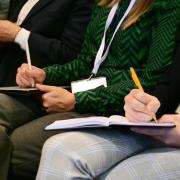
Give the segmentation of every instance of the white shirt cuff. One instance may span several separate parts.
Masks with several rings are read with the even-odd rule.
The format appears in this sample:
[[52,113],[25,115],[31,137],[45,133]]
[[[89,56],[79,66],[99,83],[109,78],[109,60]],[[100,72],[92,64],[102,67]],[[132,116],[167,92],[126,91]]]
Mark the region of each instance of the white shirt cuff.
[[30,35],[30,31],[26,30],[27,29],[22,28],[18,33],[16,36],[15,41],[15,43],[19,44],[21,48],[21,49],[25,50],[26,48],[26,43],[28,40]]

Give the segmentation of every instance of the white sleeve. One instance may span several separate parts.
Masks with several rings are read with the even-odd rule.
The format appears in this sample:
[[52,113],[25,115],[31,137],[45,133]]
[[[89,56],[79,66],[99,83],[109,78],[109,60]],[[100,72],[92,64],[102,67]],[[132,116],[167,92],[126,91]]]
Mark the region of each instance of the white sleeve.
[[21,49],[25,50],[26,48],[26,42],[28,41],[30,33],[31,32],[25,29],[23,27],[18,33],[16,36],[15,40],[13,41],[16,43],[20,45]]

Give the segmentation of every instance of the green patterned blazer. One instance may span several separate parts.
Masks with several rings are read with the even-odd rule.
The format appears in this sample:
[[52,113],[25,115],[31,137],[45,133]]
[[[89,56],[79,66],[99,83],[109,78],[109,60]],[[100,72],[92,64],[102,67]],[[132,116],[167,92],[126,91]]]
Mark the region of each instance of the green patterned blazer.
[[[120,28],[116,35],[110,48],[108,56],[101,66],[96,76],[105,76],[107,79],[108,87],[106,88],[102,86],[94,89],[83,92],[75,93],[76,103],[76,111],[82,113],[95,113],[100,115],[123,114],[124,96],[135,86],[131,78],[129,68],[134,67],[146,92],[150,92],[155,88],[162,73],[167,70],[170,64],[172,63],[175,46],[175,34],[180,21],[180,0],[155,0],[148,12],[143,15],[134,25],[124,30]],[[94,10],[91,20],[88,27],[82,50],[78,57],[73,61],[64,65],[55,65],[45,68],[46,76],[45,84],[56,85],[69,85],[71,81],[88,78],[93,68],[95,57],[101,42],[104,30],[106,20],[110,10],[108,7],[101,7],[97,6]],[[130,0],[123,0],[119,6],[117,11],[116,16],[107,33],[107,44],[110,39],[119,21],[123,15],[129,4]]]

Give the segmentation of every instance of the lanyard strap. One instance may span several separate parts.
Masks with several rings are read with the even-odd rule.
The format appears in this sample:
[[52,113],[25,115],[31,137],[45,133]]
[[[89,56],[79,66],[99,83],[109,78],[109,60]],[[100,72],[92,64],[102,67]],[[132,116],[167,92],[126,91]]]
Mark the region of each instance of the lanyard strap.
[[27,1],[24,5],[20,11],[19,15],[18,16],[17,22],[16,23],[17,25],[21,25],[32,9],[39,1],[40,0],[27,0]]
[[110,47],[115,36],[118,30],[122,24],[125,19],[126,18],[133,7],[136,1],[137,0],[131,0],[131,1],[128,7],[120,21],[117,26],[114,32],[110,41],[104,54],[103,56],[103,53],[105,48],[105,44],[106,34],[109,27],[114,18],[116,12],[118,7],[118,3],[115,4],[112,8],[108,16],[105,26],[104,34],[102,39],[101,44],[96,56],[93,69],[92,72],[93,75],[96,75],[100,66],[102,63],[106,58],[108,54]]

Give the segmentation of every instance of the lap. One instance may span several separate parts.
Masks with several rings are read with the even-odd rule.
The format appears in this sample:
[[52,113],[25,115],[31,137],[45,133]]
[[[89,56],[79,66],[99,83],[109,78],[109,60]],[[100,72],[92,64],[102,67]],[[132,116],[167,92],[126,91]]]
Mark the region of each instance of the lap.
[[162,148],[156,148],[147,150],[140,153],[131,157],[126,159],[117,165],[105,174],[98,178],[98,180],[116,180],[120,179],[129,180],[151,180],[149,179],[158,180],[162,180],[166,179],[179,180],[180,178],[180,149],[164,147]]
[[[87,171],[91,178],[88,179],[94,178],[103,173],[122,160],[154,145],[155,141],[147,137],[133,133],[127,129],[119,128],[94,128],[96,129],[82,130],[76,130],[59,134],[56,135],[47,140],[43,148],[42,157],[40,166],[39,171],[40,176],[38,178],[47,170],[55,174],[59,174],[59,177],[63,177],[62,172],[66,176],[68,175],[65,173],[76,171],[71,166],[78,167],[78,172],[82,171],[86,167]],[[67,171],[67,167],[71,167],[72,169]],[[79,176],[75,178],[80,178]]]
[[7,179],[7,174],[9,165],[8,164],[10,159],[11,153],[10,154],[12,147],[12,145],[8,136],[7,136],[5,128],[0,126],[0,138],[1,136],[0,145],[0,179],[3,180]]
[[41,150],[44,143],[46,139],[58,133],[64,132],[59,130],[55,131],[44,131],[44,128],[49,124],[53,122],[58,119],[66,119],[80,117],[85,116],[87,115],[83,115],[73,112],[69,112],[67,113],[60,113],[48,115],[42,117],[34,120],[24,125],[19,127],[14,130],[10,137],[13,145],[14,149],[12,153],[11,167],[11,171],[10,172],[12,176],[16,175],[24,177],[30,177],[34,178],[35,175],[38,167],[41,154]]
[[32,96],[11,96],[4,94],[0,93],[0,100],[1,98],[0,105],[0,125],[6,127],[9,131],[14,129],[19,126],[26,123],[35,118],[43,114],[43,113],[39,105]]

